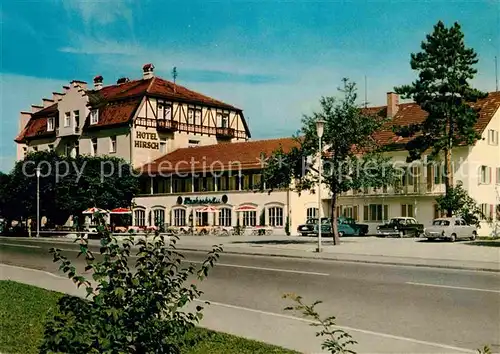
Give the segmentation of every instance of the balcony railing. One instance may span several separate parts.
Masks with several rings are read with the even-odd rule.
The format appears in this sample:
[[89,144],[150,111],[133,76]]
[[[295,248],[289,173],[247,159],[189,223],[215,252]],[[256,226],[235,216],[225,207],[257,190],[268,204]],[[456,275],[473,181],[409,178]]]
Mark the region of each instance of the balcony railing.
[[158,130],[162,130],[173,131],[178,129],[178,122],[170,119],[159,119],[161,120],[157,120],[157,128]]
[[359,191],[349,191],[342,194],[342,196],[351,197],[360,196],[358,197],[367,196],[387,196],[410,195],[439,195],[445,193],[445,188],[444,184],[424,183],[416,183],[418,184],[404,185],[398,185],[385,187],[376,189],[374,188],[365,188]]
[[227,138],[234,138],[235,136],[235,129],[231,128],[216,127],[216,134],[218,137]]
[[65,136],[76,135],[80,135],[81,131],[80,127],[62,127],[64,128],[57,127],[55,130],[56,136],[60,136],[64,135]]

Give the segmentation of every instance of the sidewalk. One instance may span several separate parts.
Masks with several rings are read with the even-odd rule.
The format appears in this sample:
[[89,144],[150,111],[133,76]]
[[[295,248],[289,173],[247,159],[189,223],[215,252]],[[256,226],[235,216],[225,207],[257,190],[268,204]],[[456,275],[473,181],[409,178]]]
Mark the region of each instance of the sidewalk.
[[[472,246],[467,240],[453,243],[445,242],[429,242],[424,239],[407,239],[364,237],[342,237],[340,245],[333,246],[331,238],[323,238],[322,243],[322,253],[316,253],[317,238],[280,235],[272,235],[270,236],[181,236],[177,243],[177,248],[181,250],[198,251],[209,251],[213,245],[220,244],[226,253],[235,254],[287,257],[336,261],[431,267],[455,269],[493,271],[500,272],[500,247]],[[49,241],[71,242],[74,240],[65,238],[49,239],[43,238],[39,241]],[[98,240],[90,240],[90,244],[98,244]]]

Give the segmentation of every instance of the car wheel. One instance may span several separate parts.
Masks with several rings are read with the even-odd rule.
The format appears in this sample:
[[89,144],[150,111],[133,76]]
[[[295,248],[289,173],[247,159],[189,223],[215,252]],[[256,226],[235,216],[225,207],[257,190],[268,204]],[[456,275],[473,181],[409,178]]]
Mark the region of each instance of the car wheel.
[[399,238],[403,238],[404,237],[404,233],[405,232],[401,231],[399,233]]
[[338,233],[339,237],[343,237],[344,236],[344,232],[340,231]]
[[457,234],[453,233],[450,238],[450,242],[455,242],[456,240],[456,235]]
[[436,239],[432,238],[427,238],[428,243],[429,242],[432,242]]
[[477,232],[475,231],[474,230],[470,239],[472,241],[474,241],[477,237]]

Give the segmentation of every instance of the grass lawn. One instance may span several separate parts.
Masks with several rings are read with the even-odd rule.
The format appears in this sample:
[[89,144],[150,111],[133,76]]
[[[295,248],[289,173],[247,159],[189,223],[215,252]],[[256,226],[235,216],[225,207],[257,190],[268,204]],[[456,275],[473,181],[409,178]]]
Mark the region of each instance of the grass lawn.
[[[36,353],[43,337],[44,323],[48,314],[57,309],[57,301],[62,294],[11,281],[0,281],[0,352],[4,354],[25,354]],[[196,345],[182,350],[183,354],[210,354],[214,353],[235,354],[257,353],[262,354],[272,353],[281,354],[291,354],[296,352],[262,343],[222,333],[197,328],[188,334],[189,338],[197,339]]]

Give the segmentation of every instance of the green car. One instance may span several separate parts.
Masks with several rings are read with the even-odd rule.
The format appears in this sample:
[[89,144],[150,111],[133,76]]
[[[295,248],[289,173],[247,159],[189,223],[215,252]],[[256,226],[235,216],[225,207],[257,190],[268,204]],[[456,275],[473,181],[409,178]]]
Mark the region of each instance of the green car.
[[[345,236],[365,236],[368,232],[368,225],[362,224],[357,224],[355,220],[351,218],[339,217],[338,220],[338,231],[340,237]],[[327,236],[331,236],[333,233],[332,228],[330,223],[324,223],[321,230],[323,235]],[[317,223],[312,234],[317,235],[319,230]]]

